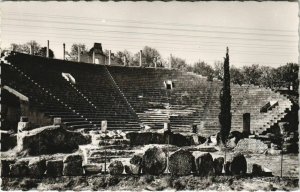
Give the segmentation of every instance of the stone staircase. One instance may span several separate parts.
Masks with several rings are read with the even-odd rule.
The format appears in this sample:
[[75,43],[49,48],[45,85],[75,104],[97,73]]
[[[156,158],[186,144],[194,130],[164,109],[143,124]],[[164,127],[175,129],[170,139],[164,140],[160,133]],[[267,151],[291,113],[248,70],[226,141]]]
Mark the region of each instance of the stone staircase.
[[259,127],[256,131],[257,134],[261,134],[264,132],[265,132],[273,126],[275,125],[286,116],[291,109],[293,104],[292,103],[291,101],[284,96],[280,95],[279,94],[278,106],[275,107],[271,110],[264,114],[262,119],[257,119],[256,123],[254,118],[254,121],[253,126],[255,126]]
[[100,131],[90,131],[89,133],[92,138],[91,144],[79,146],[79,150],[82,154],[84,158],[83,163],[85,165],[100,165],[104,168],[105,166],[108,167],[110,163],[114,160],[128,161],[133,155],[136,151],[131,150],[130,143],[128,139],[126,139],[125,133],[120,131],[110,131],[105,134]]

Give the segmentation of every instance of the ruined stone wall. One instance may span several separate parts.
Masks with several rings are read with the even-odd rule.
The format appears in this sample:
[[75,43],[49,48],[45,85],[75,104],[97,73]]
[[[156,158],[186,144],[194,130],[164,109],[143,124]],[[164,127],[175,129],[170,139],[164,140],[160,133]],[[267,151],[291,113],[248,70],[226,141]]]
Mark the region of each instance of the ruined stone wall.
[[27,102],[21,101],[21,115],[23,116],[27,116],[30,123],[30,128],[35,128],[43,126],[50,125],[52,124],[52,120],[51,118],[46,116],[43,112],[41,112],[38,110],[30,106],[31,105]]

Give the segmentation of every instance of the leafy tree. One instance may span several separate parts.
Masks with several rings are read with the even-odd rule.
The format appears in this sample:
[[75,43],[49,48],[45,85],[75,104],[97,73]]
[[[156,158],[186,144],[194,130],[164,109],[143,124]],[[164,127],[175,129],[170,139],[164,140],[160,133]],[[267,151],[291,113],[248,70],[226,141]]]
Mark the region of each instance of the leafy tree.
[[125,58],[125,65],[130,66],[128,65],[132,65],[133,61],[133,58],[132,53],[126,50],[122,51],[119,51],[115,54],[114,54],[113,58],[115,62],[116,62],[120,65],[124,65],[124,56]]
[[[37,54],[39,56],[46,57],[47,55],[47,47],[43,47],[40,49],[39,50]],[[50,48],[49,51],[49,58],[54,58],[54,53]]]
[[154,48],[148,47],[150,46],[145,46],[142,51],[142,66],[147,67],[153,67],[155,66],[155,62],[160,65],[162,63],[162,59],[160,53]]
[[224,59],[224,72],[223,87],[220,94],[220,97],[221,111],[219,115],[219,120],[221,127],[220,134],[221,132],[221,140],[223,144],[225,144],[228,138],[231,128],[231,120],[232,116],[231,113],[231,102],[230,83],[230,78],[229,59],[228,46],[227,48],[226,56]]
[[186,71],[191,72],[195,71],[194,70],[193,66],[189,65],[187,65],[186,70]]
[[81,55],[88,54],[88,49],[85,44],[72,44],[70,53],[66,53],[70,56],[70,60],[73,61],[77,61],[78,59],[78,48],[80,48],[81,54]]
[[241,69],[239,68],[237,68],[233,66],[230,69],[230,73],[231,81],[232,83],[242,85],[244,82],[244,77]]
[[185,60],[182,59],[177,57],[172,57],[171,60],[171,68],[174,69],[180,69],[178,70],[186,71],[188,67],[188,66]]
[[276,80],[275,78],[276,74],[274,73],[274,69],[270,67],[266,66],[262,66],[259,68],[260,72],[260,76],[258,80],[258,84],[262,86],[272,88],[274,85]]
[[288,87],[290,90],[290,86],[294,87],[293,88],[293,90],[298,90],[299,82],[298,76],[299,68],[298,64],[294,63],[287,63],[286,65],[282,66],[277,69],[277,75],[279,75],[279,77],[276,77],[282,82],[281,86],[285,85],[289,85]]
[[138,66],[140,65],[139,61],[140,63],[139,59],[140,61],[139,57],[140,59],[140,53],[138,52],[133,55],[133,56],[131,65],[134,66]]
[[214,64],[214,77],[215,77],[220,80],[223,80],[224,74],[224,63],[221,61],[215,61]]
[[250,84],[259,85],[259,79],[262,73],[258,64],[254,64],[250,66],[244,66],[242,69],[243,74],[245,82],[246,83]]
[[33,54],[36,55],[37,55],[38,52],[41,47],[40,44],[39,44],[34,40],[32,40],[24,44],[17,44],[13,43],[10,45],[11,49],[11,50],[24,53],[30,54],[30,48],[32,45],[33,50]]
[[195,63],[193,68],[195,69],[192,71],[203,76],[205,76],[209,79],[207,80],[211,80],[213,79],[214,71],[212,67],[203,61],[197,61],[199,62]]

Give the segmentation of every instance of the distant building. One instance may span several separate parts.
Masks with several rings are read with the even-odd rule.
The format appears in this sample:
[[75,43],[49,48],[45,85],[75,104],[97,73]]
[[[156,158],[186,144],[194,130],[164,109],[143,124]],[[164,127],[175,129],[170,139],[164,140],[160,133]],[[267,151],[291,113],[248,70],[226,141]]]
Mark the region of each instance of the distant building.
[[103,52],[101,43],[94,43],[93,49],[92,47],[88,53],[85,53],[80,56],[80,62],[92,63],[99,64],[106,64],[106,57]]

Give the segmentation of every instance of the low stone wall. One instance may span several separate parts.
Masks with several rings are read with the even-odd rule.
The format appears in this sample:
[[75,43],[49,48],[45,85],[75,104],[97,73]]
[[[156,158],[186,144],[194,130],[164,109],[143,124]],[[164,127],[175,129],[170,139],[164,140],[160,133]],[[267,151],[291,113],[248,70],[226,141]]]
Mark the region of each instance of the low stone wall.
[[165,133],[151,132],[131,132],[126,134],[126,136],[130,141],[130,145],[134,146],[137,145],[158,144],[168,144],[175,145],[180,147],[183,146],[187,146],[201,144],[205,142],[207,140],[203,137],[199,136],[195,134],[184,135],[180,134],[164,132]]

